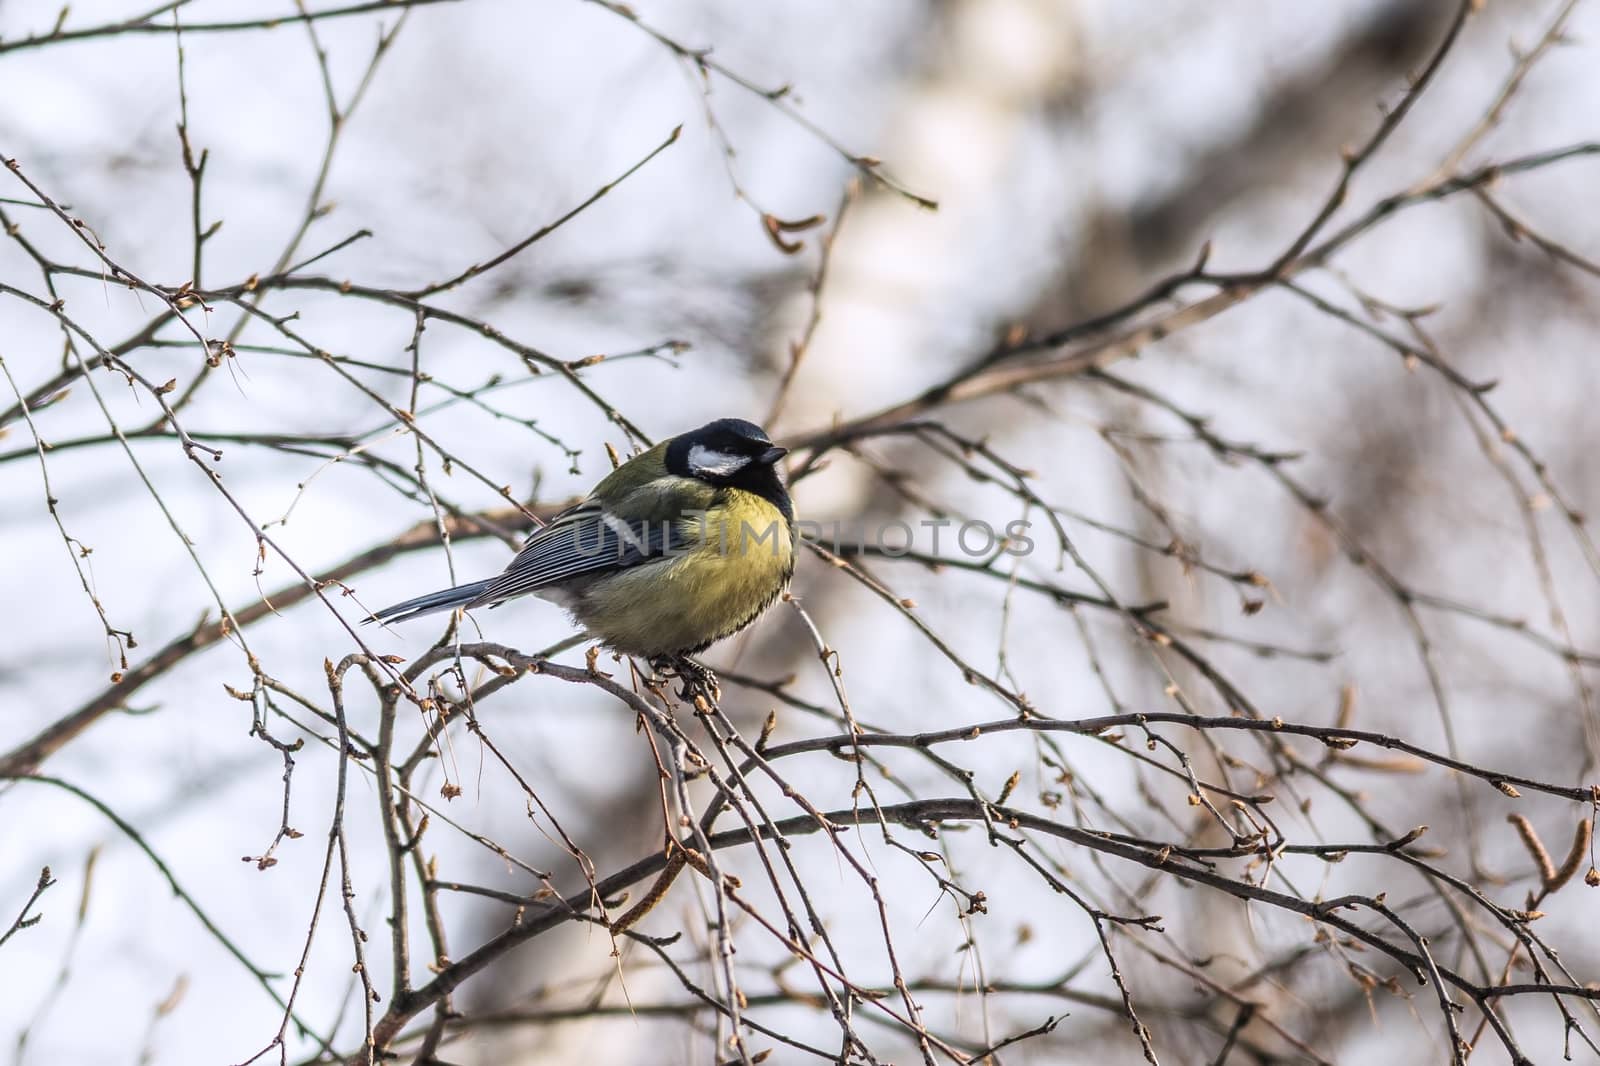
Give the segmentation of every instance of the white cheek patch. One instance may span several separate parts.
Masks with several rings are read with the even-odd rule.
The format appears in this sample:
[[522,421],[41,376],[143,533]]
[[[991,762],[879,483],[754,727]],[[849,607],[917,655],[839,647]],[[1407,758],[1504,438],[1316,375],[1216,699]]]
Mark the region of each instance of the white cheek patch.
[[749,457],[722,452],[702,445],[695,445],[689,450],[688,461],[689,469],[693,474],[723,477],[732,475],[751,462]]

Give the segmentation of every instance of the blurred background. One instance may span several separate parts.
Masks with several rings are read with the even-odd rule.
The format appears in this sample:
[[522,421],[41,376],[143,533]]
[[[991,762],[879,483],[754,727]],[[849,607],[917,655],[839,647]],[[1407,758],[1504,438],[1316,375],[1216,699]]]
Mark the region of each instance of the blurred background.
[[[794,499],[806,519],[911,523],[916,558],[849,553],[889,594],[808,553],[794,583],[864,727],[902,735],[1015,717],[1015,694],[1054,719],[1165,710],[1373,730],[1471,764],[1573,788],[1596,780],[1600,562],[1583,518],[1600,503],[1593,461],[1600,13],[1594,4],[1487,0],[1473,8],[1402,124],[1360,168],[1319,239],[1360,228],[1282,285],[1175,284],[1103,331],[1032,343],[1126,305],[1203,256],[1210,275],[1248,275],[1279,263],[1458,18],[1446,1],[1126,5],[1056,0],[601,4],[577,0],[374,3],[306,22],[287,4],[197,0],[154,13],[118,2],[0,2],[0,151],[65,217],[9,172],[0,179],[0,360],[0,750],[13,753],[75,711],[93,712],[0,790],[0,922],[23,906],[47,864],[56,880],[0,951],[0,1057],[22,1062],[244,1062],[278,1034],[289,977],[300,963],[318,894],[339,772],[326,725],[268,716],[279,742],[300,738],[282,842],[284,754],[252,733],[255,670],[326,705],[323,663],[358,649],[349,627],[374,606],[499,570],[526,524],[509,500],[546,511],[582,493],[635,446],[616,414],[653,440],[732,414],[798,443]],[[1018,731],[949,751],[987,795],[1069,825],[1208,848],[1230,841],[1175,768],[1274,800],[1274,829],[1297,844],[1380,844],[1425,823],[1429,862],[1503,906],[1523,909],[1540,873],[1507,814],[1524,815],[1560,864],[1588,803],[1493,785],[1405,755],[1167,728],[1174,750]],[[797,840],[792,854],[855,983],[893,991],[883,924],[930,1033],[1006,1063],[1143,1060],[1093,919],[976,825],[930,842],[947,877],[988,901],[977,914],[874,827],[853,835],[886,906],[820,834]],[[1160,1062],[1450,1062],[1436,997],[1392,961],[1295,915],[1044,836],[1029,843],[1041,868],[1109,914],[1162,916],[1164,932],[1110,926],[1119,971]],[[651,746],[627,707],[596,689],[530,678],[480,707],[486,733],[548,811],[468,732],[454,732],[415,780],[437,818],[423,843],[442,878],[522,896],[541,883],[472,838],[488,838],[570,894],[585,883],[552,818],[603,876],[662,848],[662,804]],[[727,1032],[657,953],[575,922],[504,955],[460,988],[438,1062],[723,1062]],[[1485,985],[1535,981],[1511,935],[1465,893],[1390,855],[1300,856],[1221,872],[1304,899],[1385,893],[1445,964]],[[752,739],[777,710],[774,744],[841,732],[835,691],[802,615],[783,604],[706,660],[725,673],[723,711]],[[833,1055],[842,1043],[810,970],[746,916],[733,929],[751,1018]],[[335,871],[296,1008],[344,1054],[360,1047],[364,1021]],[[389,876],[375,781],[352,765],[345,800],[354,908],[387,1009]],[[708,884],[687,873],[641,925],[700,987],[718,988]],[[1536,930],[1582,983],[1600,978],[1585,856],[1577,880],[1539,900]],[[963,401],[923,395],[984,365],[1034,367],[1158,320],[1100,370],[1052,372]],[[521,601],[474,617],[485,638],[533,653],[571,633],[554,606]],[[1033,523],[1026,557],[971,557],[918,523],[935,517]],[[882,802],[968,794],[928,758],[900,751],[865,772]],[[788,780],[821,810],[867,803],[852,764],[819,752],[791,760]],[[479,893],[441,894],[452,959],[507,929],[515,909]],[[1551,1062],[1569,1036],[1550,996],[1496,1001],[1525,1053]],[[223,458],[189,459],[152,396],[112,369],[76,370],[100,345],[182,400],[182,427]],[[157,294],[115,278],[81,234],[150,285],[201,290],[184,317],[218,352],[215,367]],[[904,1026],[861,1006],[854,1026],[880,1062],[922,1056]],[[937,431],[841,436],[832,430],[918,398]],[[559,228],[487,271],[432,294],[421,333],[414,298],[555,222],[650,157]],[[416,658],[444,631],[432,622],[359,635],[378,653]],[[720,855],[758,904],[780,913],[749,848]],[[378,699],[353,679],[347,709],[354,729],[376,731]],[[1174,648],[1114,606],[1152,605]],[[402,748],[424,736],[416,708],[400,705]],[[320,600],[299,579],[349,565]],[[289,1029],[286,1060],[313,1059],[318,1045]],[[1486,1030],[1470,1061],[1511,1061]],[[1567,1007],[1592,1038],[1600,1019],[1575,997]],[[749,1033],[781,1063],[807,1053]],[[81,331],[67,351],[53,300]],[[419,550],[381,552],[409,530]]]

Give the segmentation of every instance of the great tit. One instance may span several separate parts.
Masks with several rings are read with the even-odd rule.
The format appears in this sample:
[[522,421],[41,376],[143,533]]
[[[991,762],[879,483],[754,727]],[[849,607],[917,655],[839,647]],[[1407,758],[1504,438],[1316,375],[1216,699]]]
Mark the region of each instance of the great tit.
[[459,607],[493,606],[530,592],[565,607],[590,636],[613,650],[657,662],[688,665],[685,657],[745,628],[775,601],[791,579],[795,563],[795,512],[777,465],[786,453],[756,424],[732,418],[717,420],[661,443],[620,465],[583,500],[535,531],[501,575],[399,602],[365,619],[386,623]]

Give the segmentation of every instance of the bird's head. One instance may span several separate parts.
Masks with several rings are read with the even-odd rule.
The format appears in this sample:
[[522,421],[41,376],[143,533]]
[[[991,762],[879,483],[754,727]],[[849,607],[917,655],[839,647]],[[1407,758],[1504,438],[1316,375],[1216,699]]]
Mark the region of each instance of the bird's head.
[[748,480],[752,474],[772,467],[787,454],[787,449],[774,444],[762,428],[745,420],[728,418],[714,421],[672,439],[665,454],[668,473],[683,477],[691,477],[719,486]]

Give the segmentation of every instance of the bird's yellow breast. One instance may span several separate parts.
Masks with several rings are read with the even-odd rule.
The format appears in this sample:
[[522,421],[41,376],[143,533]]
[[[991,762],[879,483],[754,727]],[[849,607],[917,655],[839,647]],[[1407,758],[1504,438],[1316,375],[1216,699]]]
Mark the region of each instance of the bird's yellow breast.
[[616,650],[647,657],[694,652],[745,627],[776,600],[789,581],[795,566],[794,531],[777,507],[763,497],[738,489],[720,489],[703,515],[689,514],[677,520],[687,546],[671,557],[611,574],[580,591],[571,607],[576,618],[594,635]]

